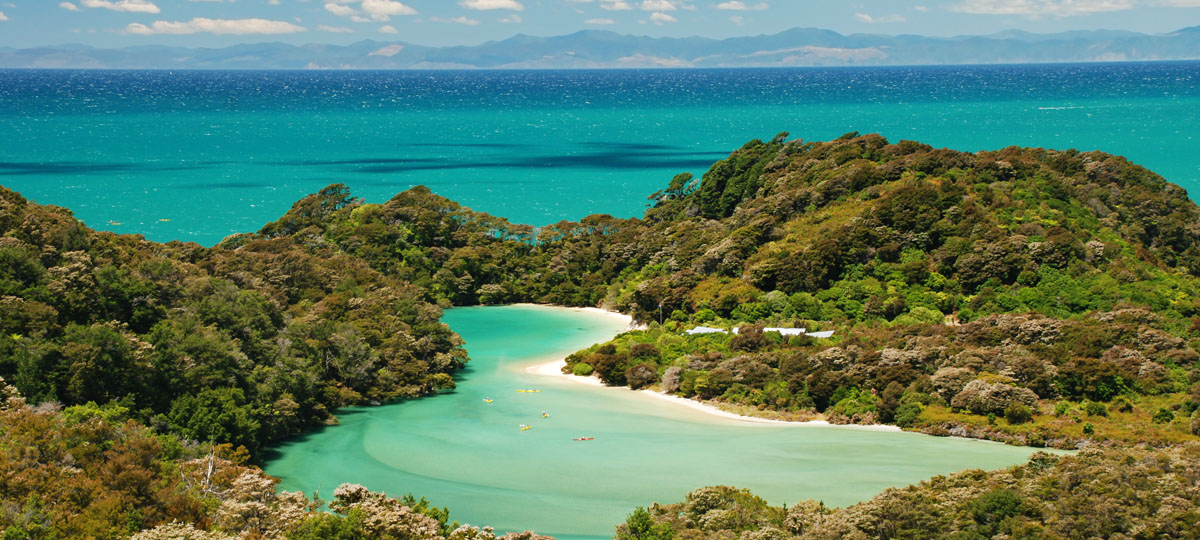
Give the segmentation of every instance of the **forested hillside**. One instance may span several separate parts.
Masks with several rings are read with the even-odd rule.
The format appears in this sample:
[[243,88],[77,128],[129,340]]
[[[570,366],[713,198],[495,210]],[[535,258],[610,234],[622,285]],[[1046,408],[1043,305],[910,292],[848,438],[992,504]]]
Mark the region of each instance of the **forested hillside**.
[[[768,142],[752,141],[697,179],[682,174],[653,196],[645,218],[623,220],[600,215],[536,230],[467,209],[418,187],[382,204],[353,204],[340,185],[312,197],[256,235],[230,238],[226,246],[287,236],[316,253],[334,248],[423,287],[427,300],[449,305],[522,301],[605,306],[630,313],[651,327],[568,359],[575,374],[598,374],[608,385],[648,387],[796,418],[822,414],[836,421],[897,423],[935,433],[952,433],[1029,444],[1074,447],[1085,439],[1168,442],[1193,438],[1192,418],[1200,400],[1200,366],[1194,342],[1200,335],[1200,210],[1180,188],[1120,157],[1101,153],[1014,148],[974,154],[851,134],[825,144],[788,141],[784,133]],[[835,330],[833,341],[762,334],[763,325]],[[742,335],[684,336],[682,330],[700,324],[742,328]],[[312,210],[346,205],[333,213]]]
[[260,240],[231,249],[207,249],[194,244],[145,242],[141,237],[95,232],[77,221],[67,209],[33,204],[8,189],[0,189],[0,376],[12,382],[30,402],[120,404],[132,419],[188,439],[242,445],[255,456],[262,445],[331,419],[331,410],[346,405],[419,396],[453,384],[451,376],[466,358],[457,337],[439,322],[441,310],[422,299],[424,291],[401,279],[376,271],[355,257],[333,251],[299,249],[291,239]]
[[[618,309],[648,326],[569,357],[568,370],[615,385],[660,390],[766,416],[893,424],[922,431],[1066,448],[1108,446],[1073,458],[1048,458],[981,480],[969,473],[882,495],[852,509],[777,509],[737,490],[705,490],[685,503],[638,512],[619,534],[627,538],[937,537],[950,534],[1064,537],[1096,509],[1138,499],[1139,506],[1091,524],[1096,536],[1194,535],[1195,446],[1200,426],[1200,210],[1179,187],[1122,158],[1101,153],[1014,148],[970,154],[855,133],[830,142],[789,141],[783,133],[769,141],[751,141],[697,179],[681,174],[652,196],[643,219],[595,216],[536,229],[472,211],[418,186],[382,204],[365,204],[339,183],[303,199],[277,221],[209,248],[91,231],[62,208],[38,205],[0,187],[0,377],[13,384],[0,418],[2,525],[19,538],[124,538],[143,528],[163,527],[143,538],[222,538],[253,520],[257,538],[489,537],[487,531],[451,531],[439,510],[417,500],[397,501],[348,488],[335,497],[336,515],[313,514],[313,500],[273,493],[273,484],[251,465],[266,444],[333,418],[336,407],[423,396],[454,387],[453,376],[467,359],[458,337],[438,321],[443,307],[525,301]],[[782,336],[767,326],[834,331],[830,339]],[[1088,476],[1103,478],[1118,491],[1070,491]],[[691,336],[684,331],[699,324],[740,331]],[[224,485],[200,470],[220,459]],[[377,528],[395,519],[423,530]]]
[[800,501],[787,507],[774,506],[746,491],[724,486],[703,488],[688,494],[684,502],[638,509],[615,531],[618,540],[721,539],[764,540],[805,539],[944,539],[1028,538],[1061,539],[1200,538],[1200,492],[1196,488],[1200,473],[1200,445],[1193,443],[1157,450],[1135,449],[1088,450],[1070,458],[1038,453],[1027,464],[996,472],[970,471],[934,478],[915,486],[888,490],[871,500],[845,508],[831,509],[814,500]]

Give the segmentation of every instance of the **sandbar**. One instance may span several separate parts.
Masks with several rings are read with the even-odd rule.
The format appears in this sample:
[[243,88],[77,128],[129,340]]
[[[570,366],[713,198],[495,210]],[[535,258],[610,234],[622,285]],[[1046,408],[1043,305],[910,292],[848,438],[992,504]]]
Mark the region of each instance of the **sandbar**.
[[[878,424],[872,425],[832,424],[825,420],[794,421],[764,418],[742,415],[727,411],[710,404],[654,390],[641,390],[636,394],[682,406],[714,416],[748,423],[802,426],[826,426],[873,431],[894,432],[902,432],[900,428],[896,426]],[[536,375],[558,377],[575,383],[602,387],[606,385],[595,375],[585,377],[571,374],[565,374],[561,371],[566,365],[565,359],[556,359],[527,366],[525,371]]]

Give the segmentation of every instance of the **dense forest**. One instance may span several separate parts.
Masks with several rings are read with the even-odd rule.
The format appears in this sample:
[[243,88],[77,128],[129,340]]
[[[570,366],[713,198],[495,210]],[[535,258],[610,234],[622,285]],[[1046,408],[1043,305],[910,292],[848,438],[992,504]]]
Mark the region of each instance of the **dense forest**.
[[786,507],[774,506],[744,490],[723,486],[701,488],[689,494],[683,502],[636,509],[616,531],[617,540],[739,540],[932,539],[978,540],[990,538],[1063,539],[1200,538],[1200,444],[1190,443],[1163,449],[1091,449],[1074,456],[1033,455],[1029,463],[1001,471],[987,472],[975,470],[934,478],[915,486],[888,490],[873,499],[847,508],[832,509],[810,499]]
[[97,232],[85,227],[65,209],[32,204],[13,191],[0,187],[0,376],[12,382],[31,403],[56,402],[66,406],[114,403],[129,411],[128,416],[156,429],[193,440],[243,445],[256,457],[261,446],[319,423],[334,421],[330,411],[345,405],[419,396],[453,386],[452,374],[466,361],[457,336],[439,322],[441,309],[424,300],[424,291],[401,279],[379,272],[351,255],[303,248],[287,237],[246,242],[235,250],[180,243],[155,244],[134,236]]
[[[645,216],[629,220],[599,215],[536,229],[470,210],[417,186],[382,204],[367,204],[338,183],[305,198],[258,232],[231,236],[213,248],[92,231],[64,209],[38,205],[0,187],[0,376],[11,384],[0,420],[4,539],[15,538],[128,538],[220,538],[254,526],[253,538],[489,538],[490,531],[446,525],[444,511],[418,499],[395,500],[350,486],[335,492],[330,514],[315,511],[321,502],[281,493],[253,466],[265,445],[311,426],[335,422],[335,408],[423,396],[453,388],[455,372],[468,360],[458,337],[439,321],[442,307],[523,301],[616,309],[633,315],[645,327],[569,357],[567,371],[620,385],[711,401],[742,413],[783,418],[893,424],[934,434],[978,437],[1036,446],[1091,449],[1075,457],[1039,457],[1028,465],[985,477],[969,472],[884,494],[855,508],[832,510],[811,502],[783,510],[734,488],[705,488],[681,504],[640,509],[617,531],[620,538],[946,537],[1195,536],[1196,442],[1200,424],[1200,210],[1181,188],[1122,158],[1102,153],[1016,148],[970,154],[854,133],[830,142],[789,141],[782,133],[769,141],[751,141],[697,179],[681,173],[650,198]],[[1142,501],[1081,536],[1068,531],[1088,514],[1135,499]],[[833,330],[833,338],[782,335],[766,327]],[[1078,490],[1091,474],[1113,490]],[[426,532],[379,529],[393,519]],[[697,325],[739,332],[686,335]]]
[[[1195,438],[1200,402],[1200,357],[1194,346],[1200,330],[1200,210],[1178,186],[1122,158],[1102,153],[1015,148],[971,154],[853,134],[823,144],[787,140],[784,133],[767,142],[752,141],[697,179],[683,173],[650,198],[651,206],[641,220],[596,216],[535,230],[467,209],[418,187],[380,205],[355,203],[342,185],[313,196],[257,234],[232,237],[221,245],[231,249],[245,242],[288,238],[316,253],[333,249],[422,287],[428,301],[446,305],[524,301],[573,305],[602,305],[632,314],[650,327],[570,357],[568,369],[617,386],[646,387],[726,404],[740,411],[796,418],[823,415],[836,422],[891,423],[927,431],[1073,449],[1084,440],[1173,442]],[[760,332],[763,326],[835,330],[832,341]],[[699,324],[744,330],[740,335],[687,336],[682,331]]]

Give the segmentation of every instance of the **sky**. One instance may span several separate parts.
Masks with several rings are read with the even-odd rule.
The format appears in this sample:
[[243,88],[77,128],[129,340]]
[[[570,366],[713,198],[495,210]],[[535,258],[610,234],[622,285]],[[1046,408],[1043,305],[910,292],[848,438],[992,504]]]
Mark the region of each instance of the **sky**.
[[1041,33],[1102,29],[1163,33],[1200,24],[1200,0],[923,0],[915,2],[887,0],[0,0],[0,47],[19,48],[76,43],[99,47],[162,45],[216,47],[253,42],[321,43],[344,44],[362,40],[398,41],[431,46],[472,45],[522,34],[541,36],[560,35],[586,29],[603,29],[625,34],[680,37],[697,36],[716,38],[774,33],[795,27],[817,27],[845,33],[916,34],[931,36],[977,35],[1012,29]]

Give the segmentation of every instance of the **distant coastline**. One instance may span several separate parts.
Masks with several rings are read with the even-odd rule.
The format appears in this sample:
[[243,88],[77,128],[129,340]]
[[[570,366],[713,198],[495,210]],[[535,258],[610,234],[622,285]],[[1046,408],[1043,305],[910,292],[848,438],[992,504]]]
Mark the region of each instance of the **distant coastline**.
[[248,43],[218,48],[192,48],[154,45],[120,48],[98,48],[77,44],[21,48],[0,48],[0,68],[105,69],[345,70],[550,69],[787,67],[883,66],[1017,64],[1193,60],[1200,58],[1200,25],[1160,34],[1110,30],[1076,31],[1042,34],[1013,30],[985,35],[938,37],[910,35],[844,34],[820,28],[794,28],[773,34],[716,39],[704,38],[655,38],[596,30],[585,30],[566,35],[540,37],[522,35],[472,46],[435,47],[403,42],[365,40],[345,45],[326,44]]

